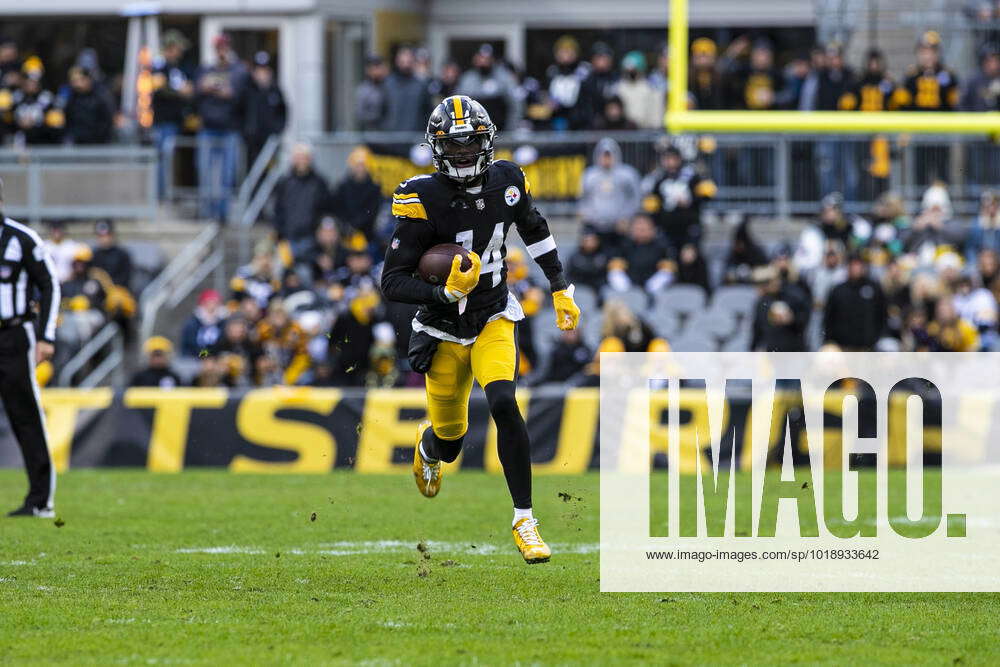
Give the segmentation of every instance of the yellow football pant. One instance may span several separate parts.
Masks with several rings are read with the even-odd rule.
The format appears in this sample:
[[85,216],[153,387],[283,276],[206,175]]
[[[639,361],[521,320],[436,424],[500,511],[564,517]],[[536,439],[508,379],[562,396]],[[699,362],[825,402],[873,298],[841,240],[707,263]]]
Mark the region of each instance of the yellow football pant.
[[515,323],[503,318],[487,323],[474,343],[468,346],[444,340],[439,344],[430,368],[425,377],[428,413],[435,435],[444,440],[456,440],[466,433],[468,426],[468,405],[473,377],[483,388],[491,382],[499,380],[513,381],[515,377],[517,354],[514,333]]

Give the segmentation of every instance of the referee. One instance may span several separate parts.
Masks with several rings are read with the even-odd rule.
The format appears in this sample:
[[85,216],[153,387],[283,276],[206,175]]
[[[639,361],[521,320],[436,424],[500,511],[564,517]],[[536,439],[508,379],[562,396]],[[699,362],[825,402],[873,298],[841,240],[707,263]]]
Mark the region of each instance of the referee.
[[[0,308],[0,398],[23,455],[29,482],[29,490],[23,505],[7,515],[13,517],[22,516],[46,518],[54,517],[55,470],[50,457],[45,421],[34,366],[53,355],[56,325],[60,301],[60,289],[52,261],[41,239],[32,229],[2,215],[3,183],[0,179]],[[36,290],[38,295],[39,317],[36,324],[32,307]]]

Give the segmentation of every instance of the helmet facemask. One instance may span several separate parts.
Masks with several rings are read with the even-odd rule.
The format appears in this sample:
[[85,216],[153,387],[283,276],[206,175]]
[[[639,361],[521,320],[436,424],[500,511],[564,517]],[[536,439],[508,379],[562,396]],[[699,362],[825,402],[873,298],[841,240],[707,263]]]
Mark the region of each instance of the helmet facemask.
[[472,131],[462,131],[439,135],[428,134],[426,138],[432,149],[433,161],[437,170],[455,181],[465,184],[472,182],[483,174],[494,159],[494,142],[495,130],[492,126],[487,129]]

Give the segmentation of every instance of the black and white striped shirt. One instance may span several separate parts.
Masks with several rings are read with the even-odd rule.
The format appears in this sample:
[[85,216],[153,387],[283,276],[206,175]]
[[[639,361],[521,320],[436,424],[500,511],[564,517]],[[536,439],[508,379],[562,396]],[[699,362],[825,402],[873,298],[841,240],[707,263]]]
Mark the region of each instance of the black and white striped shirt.
[[54,344],[60,300],[60,287],[53,263],[45,246],[38,234],[25,225],[4,217],[0,232],[0,324],[16,318],[32,318],[31,306],[37,288],[39,307],[38,338]]

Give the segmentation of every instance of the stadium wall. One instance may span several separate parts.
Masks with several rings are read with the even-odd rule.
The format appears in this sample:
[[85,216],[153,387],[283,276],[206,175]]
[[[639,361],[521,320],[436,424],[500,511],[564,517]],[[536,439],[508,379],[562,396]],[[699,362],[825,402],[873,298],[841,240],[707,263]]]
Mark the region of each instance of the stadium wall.
[[[155,472],[176,472],[195,467],[224,467],[236,472],[327,472],[337,468],[369,473],[409,472],[416,426],[426,417],[424,389],[354,389],[275,387],[253,390],[131,388],[119,393],[108,389],[51,389],[43,392],[53,456],[58,470],[92,467],[144,467]],[[519,390],[518,397],[533,442],[536,473],[575,474],[597,466],[598,389],[554,389]],[[496,453],[496,430],[489,417],[486,399],[477,391],[470,402],[468,445],[453,466],[502,472]],[[20,466],[17,446],[9,435],[0,441],[0,466]]]
[[[132,388],[116,392],[110,389],[46,389],[42,395],[56,470],[96,467],[136,467],[169,474],[199,467],[227,468],[235,472],[276,472],[321,473],[342,469],[366,473],[409,473],[416,427],[426,416],[424,389],[346,389],[298,387],[271,387],[250,390]],[[537,474],[577,474],[599,467],[598,443],[599,389],[543,387],[519,390],[517,397],[532,441],[534,469]],[[450,469],[469,468],[500,474],[496,433],[484,397],[477,390],[470,401],[469,429],[463,453]],[[778,391],[775,396],[767,450],[770,460],[779,465],[785,448],[784,421],[789,417],[793,462],[803,464],[811,447],[806,429],[795,425],[802,419],[798,394]],[[710,423],[703,391],[679,391],[678,434],[681,443],[703,443],[719,436],[718,424]],[[668,468],[668,392],[654,391],[636,398],[635,409],[650,411],[649,450],[653,468]],[[750,430],[736,427],[750,417],[749,397],[736,397],[727,405],[722,434],[744,433],[725,444],[719,461],[735,456],[741,469],[750,469],[753,449]],[[845,395],[832,391],[823,405],[823,455],[828,465],[840,466]],[[677,464],[683,474],[712,469],[710,447],[682,448]],[[901,431],[888,438],[887,464],[902,467],[907,461],[906,433]],[[0,467],[20,467],[20,456],[8,429],[0,432]],[[941,432],[925,432],[923,465],[941,465]],[[906,395],[890,400],[890,409],[906,419]]]

